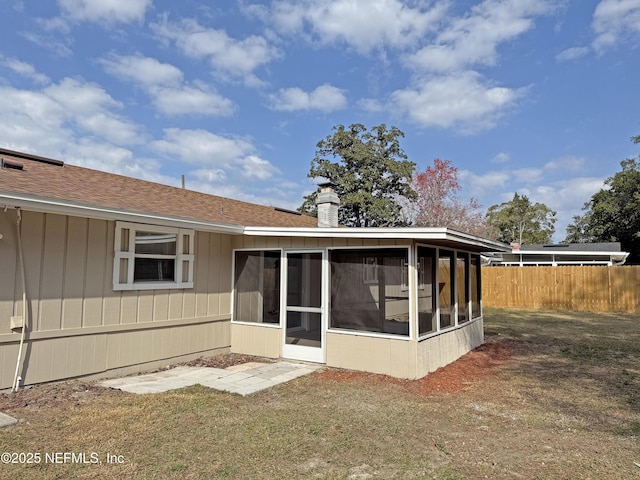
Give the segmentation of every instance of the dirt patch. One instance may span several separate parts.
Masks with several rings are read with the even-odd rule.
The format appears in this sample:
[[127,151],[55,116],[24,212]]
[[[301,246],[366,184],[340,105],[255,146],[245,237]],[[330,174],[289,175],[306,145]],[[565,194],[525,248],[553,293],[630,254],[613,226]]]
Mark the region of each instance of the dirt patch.
[[40,410],[53,407],[64,406],[69,408],[82,405],[91,402],[96,396],[107,394],[116,395],[124,393],[118,390],[113,390],[80,380],[69,380],[71,381],[55,382],[25,387],[15,392],[6,392],[0,393],[0,411],[10,413],[17,410]]
[[514,341],[496,339],[483,344],[454,362],[433,372],[418,380],[405,380],[392,378],[385,375],[327,368],[318,374],[327,381],[351,381],[359,379],[365,380],[370,383],[396,384],[413,393],[424,396],[440,393],[456,393],[476,383],[483,378],[495,375],[499,368],[517,353],[517,345]]
[[276,361],[272,359],[266,359],[262,357],[258,357],[249,355],[231,353],[229,354],[219,355],[208,357],[201,357],[191,361],[181,364],[186,366],[205,367],[217,368],[224,369],[228,367],[251,362],[272,363]]
[[[89,382],[81,380],[70,380],[23,387],[16,392],[5,391],[0,393],[0,411],[8,413],[19,410],[41,410],[47,408],[59,406],[72,407],[88,403],[97,396],[104,395],[121,395],[126,393],[119,390],[102,387],[93,382]],[[222,368],[254,361],[267,362],[273,362],[273,360],[246,355],[234,354],[225,354],[209,357],[202,357],[180,365],[218,368]]]

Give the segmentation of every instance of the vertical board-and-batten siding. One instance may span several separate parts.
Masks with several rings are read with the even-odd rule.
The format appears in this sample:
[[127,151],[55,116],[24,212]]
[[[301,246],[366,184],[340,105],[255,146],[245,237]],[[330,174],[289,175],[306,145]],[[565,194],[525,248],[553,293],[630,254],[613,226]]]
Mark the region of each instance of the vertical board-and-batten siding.
[[[29,383],[73,376],[89,374],[142,362],[150,362],[194,352],[230,348],[229,322],[231,307],[231,238],[226,235],[196,232],[194,275],[194,288],[181,290],[114,291],[112,287],[115,222],[53,214],[22,211],[21,231],[23,243],[29,316],[28,367],[25,381]],[[10,331],[9,324],[11,316],[22,315],[21,271],[17,260],[16,213],[14,209],[0,212],[0,306],[0,388],[11,386],[16,357],[19,335]]]
[[497,267],[483,267],[482,274],[483,304],[489,307],[548,309],[603,312],[617,312],[640,313],[640,266],[544,266],[538,267],[501,266]]

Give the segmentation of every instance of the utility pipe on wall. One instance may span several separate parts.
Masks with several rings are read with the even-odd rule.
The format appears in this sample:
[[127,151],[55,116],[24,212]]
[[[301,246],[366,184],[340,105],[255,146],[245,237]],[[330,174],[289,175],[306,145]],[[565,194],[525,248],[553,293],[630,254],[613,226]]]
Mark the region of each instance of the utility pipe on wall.
[[12,390],[14,392],[18,391],[20,376],[19,378],[19,373],[22,356],[22,351],[25,337],[25,333],[28,326],[28,315],[26,297],[26,272],[23,253],[21,234],[21,220],[22,220],[20,208],[16,208],[17,216],[16,226],[17,232],[18,257],[21,270],[22,288],[23,294],[22,298],[23,306],[23,322],[19,350],[16,363],[16,367]]

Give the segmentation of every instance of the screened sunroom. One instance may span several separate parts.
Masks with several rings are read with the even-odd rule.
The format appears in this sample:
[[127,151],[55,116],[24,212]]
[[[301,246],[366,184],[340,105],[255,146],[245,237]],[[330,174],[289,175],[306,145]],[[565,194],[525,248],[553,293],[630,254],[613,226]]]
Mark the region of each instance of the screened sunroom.
[[463,355],[483,342],[480,252],[504,249],[501,244],[446,229],[426,228],[382,229],[348,228],[270,230],[263,228],[254,228],[237,238],[234,245],[233,278],[233,303],[231,327],[231,350],[240,353],[324,363],[329,366],[382,373],[402,378],[419,378]]

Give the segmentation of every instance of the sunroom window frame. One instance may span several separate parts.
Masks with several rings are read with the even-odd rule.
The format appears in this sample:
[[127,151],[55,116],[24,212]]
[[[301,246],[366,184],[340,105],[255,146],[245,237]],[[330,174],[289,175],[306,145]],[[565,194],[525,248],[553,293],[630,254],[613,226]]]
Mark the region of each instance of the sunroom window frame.
[[231,290],[231,323],[236,324],[258,327],[275,328],[282,328],[283,321],[281,313],[277,322],[252,321],[240,320],[237,319],[237,307],[236,303],[238,299],[238,295],[236,283],[237,267],[236,257],[238,252],[251,252],[260,253],[262,260],[260,270],[260,287],[262,292],[264,268],[264,257],[266,253],[278,253],[280,261],[280,272],[278,280],[280,291],[278,306],[279,312],[282,312],[282,306],[285,302],[283,286],[286,278],[284,270],[282,267],[284,259],[284,249],[280,247],[272,248],[243,248],[233,249],[232,253]]
[[[408,324],[409,330],[407,334],[400,334],[362,329],[354,329],[346,327],[333,326],[332,312],[333,306],[330,300],[328,306],[329,314],[327,322],[327,332],[334,334],[361,336],[376,338],[384,338],[405,341],[409,341],[416,338],[416,328],[411,320],[416,314],[416,306],[412,300],[411,289],[415,288],[415,284],[417,277],[413,266],[414,258],[414,248],[412,244],[400,244],[390,245],[374,245],[334,246],[327,248],[327,262],[331,263],[331,252],[364,251],[373,251],[396,250],[405,252],[404,268],[408,268],[408,280],[409,284],[406,289],[400,288],[408,293],[408,303],[409,319]],[[328,282],[329,296],[331,297],[333,274],[329,274]],[[378,255],[369,255],[369,258],[373,257],[378,258]],[[376,285],[378,281],[377,270],[376,272]],[[376,262],[376,269],[380,265]],[[362,282],[366,285],[372,285],[369,284]],[[398,266],[402,268],[400,263]],[[401,283],[398,287],[402,287]]]
[[[470,313],[468,321],[460,322],[458,315],[459,311],[458,292],[460,286],[456,275],[452,287],[454,320],[449,326],[441,327],[440,322],[441,309],[440,300],[440,296],[437,287],[434,291],[435,301],[436,329],[432,331],[420,334],[419,329],[419,323],[416,322],[418,329],[418,341],[423,341],[429,338],[467,326],[483,318],[482,301],[481,256],[477,253],[462,249],[443,246],[438,246],[420,242],[416,244],[416,270],[418,289],[420,289],[420,282],[419,269],[417,265],[419,257],[417,248],[422,247],[432,249],[434,253],[435,269],[435,274],[434,279],[435,285],[439,285],[440,279],[440,273],[438,262],[442,251],[452,253],[455,267],[455,260],[460,256],[467,255],[469,259],[468,271],[467,273],[469,278],[468,285],[464,285],[463,288],[467,288],[467,294],[468,298],[467,307]],[[477,264],[476,289],[476,294],[478,298],[478,311],[473,308],[472,296],[471,259],[476,258]],[[416,296],[414,308],[417,316],[419,309]]]
[[[195,230],[157,225],[133,223],[117,221],[115,229],[114,244],[113,287],[114,291],[133,290],[193,289],[195,254],[194,250],[195,244]],[[136,258],[174,259],[174,281],[162,281],[140,282],[134,281],[135,275],[135,262]],[[150,254],[136,254],[135,249],[136,232],[146,232],[172,235],[176,235],[176,255]],[[128,236],[123,238],[123,230],[128,230]],[[120,282],[122,277],[126,278],[126,282]],[[187,269],[186,276],[184,271],[185,264]],[[122,271],[123,267],[127,269],[126,273]],[[123,245],[124,239],[128,245]]]

